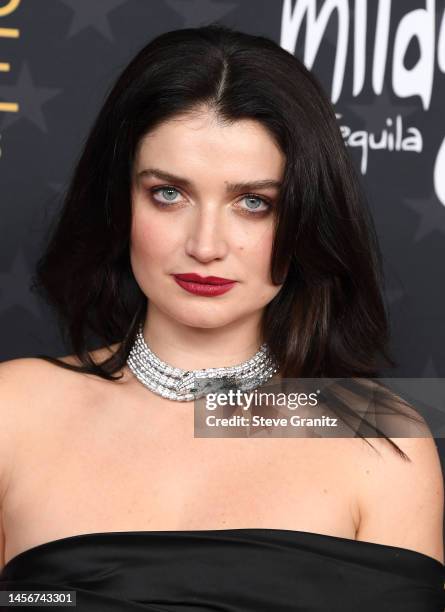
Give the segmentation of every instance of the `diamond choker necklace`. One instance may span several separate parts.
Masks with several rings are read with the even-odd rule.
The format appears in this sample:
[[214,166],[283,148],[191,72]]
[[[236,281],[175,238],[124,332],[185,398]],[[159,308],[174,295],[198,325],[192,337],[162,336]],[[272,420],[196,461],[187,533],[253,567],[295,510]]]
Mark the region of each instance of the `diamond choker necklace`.
[[193,370],[187,370],[174,367],[159,359],[150,349],[146,343],[143,334],[143,325],[140,323],[135,341],[127,359],[127,365],[138,380],[153,392],[168,399],[179,401],[189,401],[198,399],[211,392],[234,387],[246,391],[254,389],[265,383],[269,379],[278,371],[278,367],[270,352],[266,343],[262,344],[257,353],[246,361],[234,366]]

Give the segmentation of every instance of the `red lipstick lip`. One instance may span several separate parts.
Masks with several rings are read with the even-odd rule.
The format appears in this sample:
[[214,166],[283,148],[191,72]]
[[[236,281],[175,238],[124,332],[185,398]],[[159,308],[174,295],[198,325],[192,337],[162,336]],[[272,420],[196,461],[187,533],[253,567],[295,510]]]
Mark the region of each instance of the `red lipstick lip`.
[[207,297],[214,297],[225,294],[229,291],[236,285],[236,281],[230,282],[226,282],[222,284],[200,283],[195,281],[180,279],[178,274],[173,276],[177,284],[189,293],[200,296]]
[[197,274],[193,273],[187,273],[183,274],[174,274],[175,277],[180,280],[185,281],[193,282],[201,284],[218,285],[222,285],[237,282],[233,280],[220,277],[212,276],[203,277]]

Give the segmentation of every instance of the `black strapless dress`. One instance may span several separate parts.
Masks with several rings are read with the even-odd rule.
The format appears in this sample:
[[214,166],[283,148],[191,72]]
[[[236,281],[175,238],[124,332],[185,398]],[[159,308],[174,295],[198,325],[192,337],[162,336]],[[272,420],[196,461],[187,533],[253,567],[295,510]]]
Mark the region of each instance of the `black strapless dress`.
[[[407,549],[309,532],[275,529],[243,528],[231,529],[185,531],[135,531],[92,533],[70,536],[38,545],[17,555],[6,564],[0,575],[0,589],[9,591],[58,590],[75,590],[79,612],[338,612],[443,612],[445,566],[432,557]],[[0,610],[27,609],[69,610],[73,608],[46,605],[37,609],[26,606],[1,607]]]

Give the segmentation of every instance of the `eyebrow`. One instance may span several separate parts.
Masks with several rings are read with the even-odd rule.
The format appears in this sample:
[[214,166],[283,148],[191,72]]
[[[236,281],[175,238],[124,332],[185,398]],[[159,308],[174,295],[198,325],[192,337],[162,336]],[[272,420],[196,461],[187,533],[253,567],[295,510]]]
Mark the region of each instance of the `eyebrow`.
[[[226,192],[230,194],[247,189],[248,190],[271,188],[279,189],[283,183],[279,181],[271,179],[262,179],[264,180],[259,180],[226,184]],[[145,169],[138,173],[137,177],[145,176],[158,178],[158,179],[181,184],[187,187],[193,187],[193,182],[186,178],[177,176],[167,172],[154,168],[148,168],[150,169]]]

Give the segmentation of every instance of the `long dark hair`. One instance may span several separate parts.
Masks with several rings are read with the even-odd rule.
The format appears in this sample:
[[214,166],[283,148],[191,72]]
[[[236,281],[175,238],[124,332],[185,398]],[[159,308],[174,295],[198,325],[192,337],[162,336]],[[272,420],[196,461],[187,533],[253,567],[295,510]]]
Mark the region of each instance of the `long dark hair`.
[[[382,292],[383,276],[381,256],[369,208],[339,130],[332,105],[316,79],[298,59],[271,40],[215,24],[166,32],[143,47],[117,79],[96,119],[74,171],[60,215],[55,221],[47,247],[37,264],[33,286],[54,307],[63,332],[67,334],[81,365],[71,365],[48,356],[40,356],[63,367],[113,380],[125,364],[140,322],[145,318],[147,300],[132,274],[129,256],[131,217],[131,175],[136,148],[141,138],[161,122],[204,105],[215,111],[222,122],[250,118],[265,126],[287,158],[278,208],[272,254],[271,274],[273,282],[284,286],[263,311],[262,335],[277,359],[282,377],[378,377],[379,363],[396,366],[388,350],[388,322]],[[112,356],[100,363],[95,363],[87,348],[92,333],[107,345],[121,343]]]

